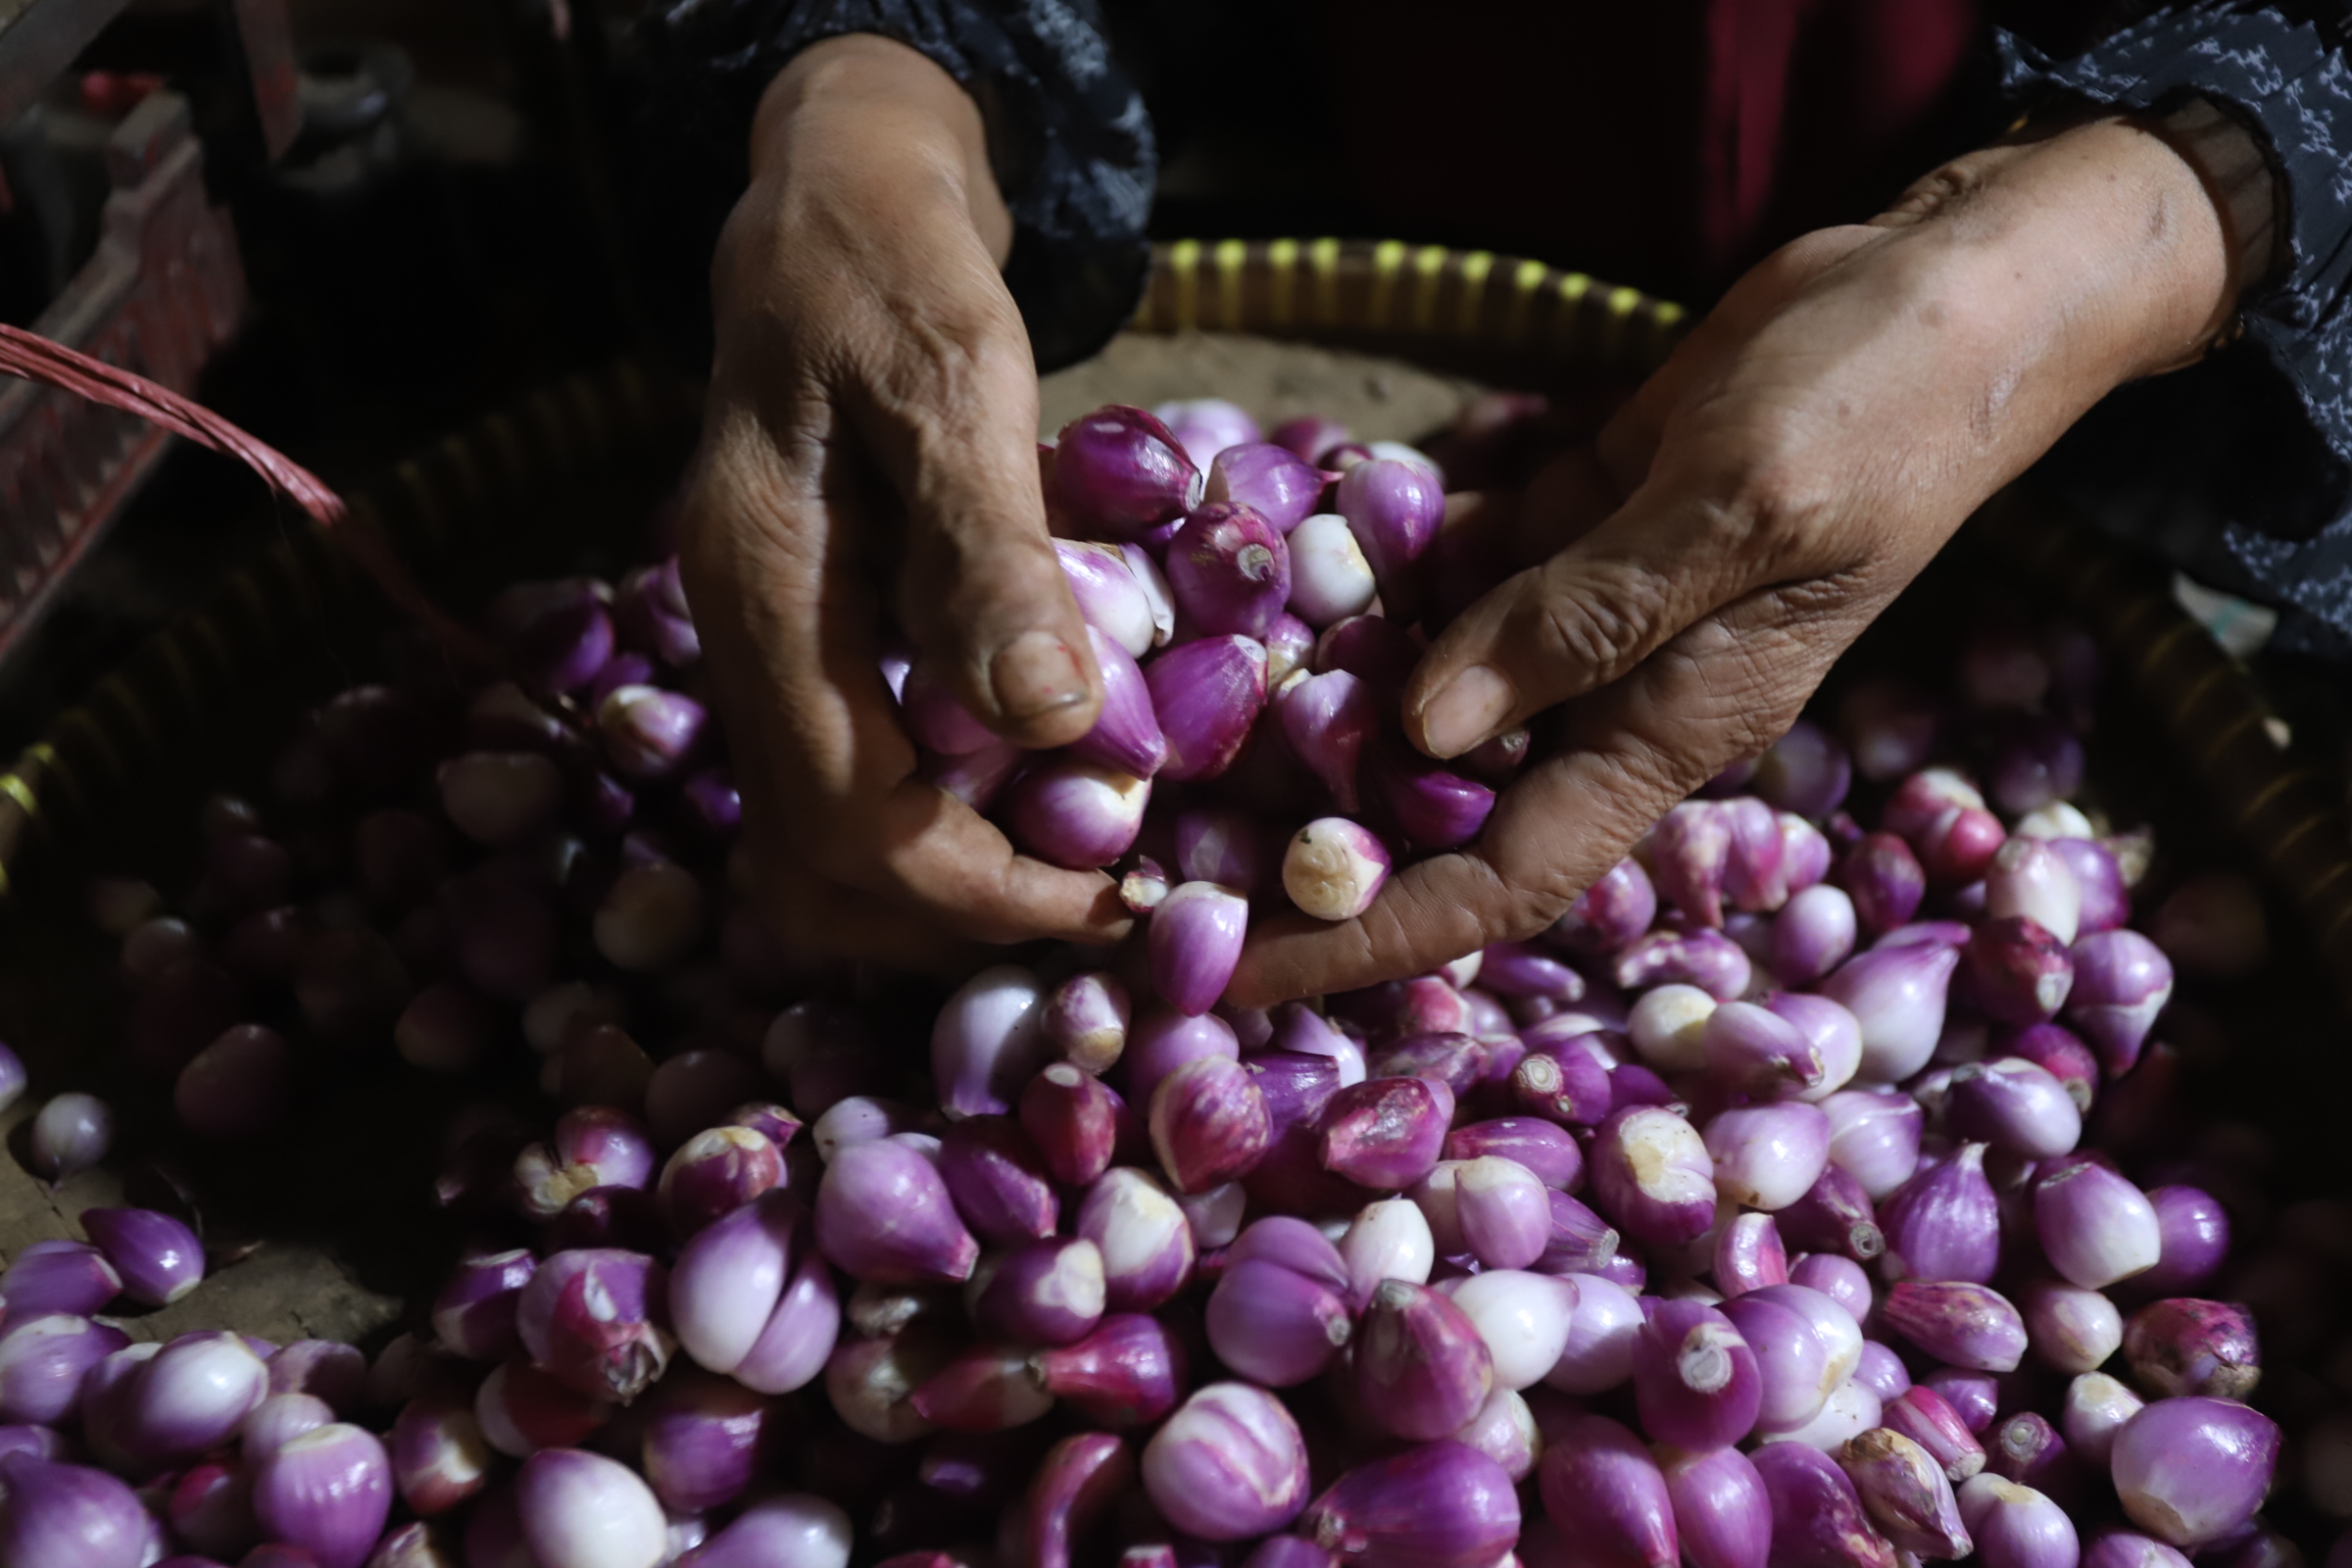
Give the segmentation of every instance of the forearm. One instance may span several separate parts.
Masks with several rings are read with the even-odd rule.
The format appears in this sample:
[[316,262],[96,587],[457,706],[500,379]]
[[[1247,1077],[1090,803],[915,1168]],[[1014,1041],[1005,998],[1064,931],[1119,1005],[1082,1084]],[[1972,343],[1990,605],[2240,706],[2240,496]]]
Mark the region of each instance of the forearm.
[[[1881,497],[1939,538],[1982,500],[2027,467],[2115,386],[2193,361],[2229,318],[2238,290],[2229,227],[2200,174],[2161,137],[2131,122],[2111,118],[1969,154],[1935,172],[1867,228],[1817,232],[1743,280],[1705,330],[1752,340],[1731,368],[1740,398],[1771,400],[1773,380],[1795,372],[1862,428],[1904,430],[1915,453],[1901,466],[1926,492]],[[1643,394],[1676,413],[1675,423],[1705,422],[1709,400],[1690,401],[1670,374]],[[1742,460],[1771,479],[1770,453]],[[1792,289],[1774,269],[1792,270],[1806,280]],[[1809,453],[1823,431],[1798,438]]]
[[[972,101],[942,69],[909,48],[870,35],[850,35],[815,43],[789,63],[765,92],[751,134],[750,177],[717,241],[711,270],[714,391],[771,402],[780,376],[828,376],[844,367],[813,363],[787,345],[810,332],[809,302],[846,287],[886,337],[1004,352],[1006,325],[1017,343],[1020,322],[1001,276],[1012,225],[988,167],[982,119]],[[1035,374],[1024,352],[1018,368],[1025,378]]]
[[985,126],[976,103],[945,71],[914,50],[879,35],[852,34],[812,44],[785,66],[763,95],[751,133],[753,193],[797,181],[846,182],[862,190],[879,208],[900,200],[960,204],[992,257],[1001,265],[1010,250],[1013,221],[989,165]]
[[2229,318],[2239,285],[2230,224],[2200,173],[2167,140],[2140,122],[2113,117],[1970,155],[1937,172],[1877,222],[1899,230],[1892,243],[1920,245],[1923,261],[1977,293],[1965,314],[1983,350],[2013,344],[2020,380],[2014,392],[2043,406],[2034,413],[2066,422],[2117,384],[2193,361]]

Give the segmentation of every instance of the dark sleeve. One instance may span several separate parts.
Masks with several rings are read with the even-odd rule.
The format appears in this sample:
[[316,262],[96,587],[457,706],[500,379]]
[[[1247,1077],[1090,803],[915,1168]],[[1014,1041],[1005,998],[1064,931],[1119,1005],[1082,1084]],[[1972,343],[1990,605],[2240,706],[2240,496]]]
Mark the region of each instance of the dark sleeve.
[[2061,486],[2118,527],[2161,545],[2200,577],[2289,609],[2295,638],[2312,647],[2352,649],[2352,323],[2346,309],[2352,267],[2352,75],[2344,31],[2352,6],[2203,2],[2167,9],[2106,38],[2073,59],[2056,60],[2006,33],[1998,38],[2005,88],[2026,106],[2056,96],[2163,114],[2195,95],[2241,122],[2264,147],[2283,200],[2276,266],[2241,299],[2242,338],[2194,368],[2117,391],[2059,445],[2047,466]]
[[1146,226],[1156,171],[1155,139],[1141,99],[1112,58],[1093,0],[668,0],[652,8],[644,27],[654,75],[632,158],[643,283],[662,330],[698,365],[709,359],[708,270],[718,228],[747,182],[749,127],[763,90],[794,53],[822,39],[854,33],[875,33],[908,45],[936,63],[975,97],[987,125],[991,163],[1016,227],[1005,279],[1024,317],[1041,369],[1056,368],[1091,355],[1133,314],[1150,265]]

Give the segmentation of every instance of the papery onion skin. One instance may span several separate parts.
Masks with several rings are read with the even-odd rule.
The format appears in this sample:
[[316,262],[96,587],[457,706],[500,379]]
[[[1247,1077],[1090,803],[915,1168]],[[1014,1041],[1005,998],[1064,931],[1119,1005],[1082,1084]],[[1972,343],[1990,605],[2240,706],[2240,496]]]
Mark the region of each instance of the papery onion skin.
[[1696,1240],[1712,1225],[1717,1197],[1712,1161],[1703,1141],[1686,1119],[1662,1108],[1642,1107],[1614,1113],[1598,1129],[1591,1156],[1594,1191],[1603,1210],[1629,1235],[1659,1246],[1680,1246]]
[[1965,1484],[1959,1494],[1962,1517],[1977,1542],[1979,1560],[1987,1568],[2076,1568],[2080,1555],[2079,1538],[2071,1521],[2057,1504],[2035,1490],[1984,1473]]
[[1954,1365],[1991,1372],[2015,1370],[2027,1348],[2025,1327],[2014,1305],[1987,1287],[1968,1283],[1905,1281],[1892,1288],[1883,1308],[1888,1326],[1926,1353]]
[[[467,1229],[427,1341],[405,1335],[376,1370],[219,1334],[136,1347],[86,1314],[193,1284],[81,1253],[27,1252],[0,1290],[0,1413],[67,1423],[77,1452],[149,1473],[183,1544],[229,1558],[251,1544],[212,1525],[237,1479],[354,1414],[395,1429],[391,1480],[421,1515],[471,1510],[466,1555],[499,1568],[616,1568],[533,1550],[514,1485],[489,1490],[493,1451],[555,1473],[591,1448],[655,1477],[637,1555],[728,1568],[836,1568],[1117,1558],[1128,1568],[1336,1568],[1352,1561],[1534,1568],[1895,1568],[1975,1548],[1988,1568],[2074,1568],[2068,1508],[2105,1494],[2192,1520],[2197,1568],[2290,1568],[2302,1504],[2352,1517],[2352,1416],[2295,1432],[2307,1494],[2267,1519],[2243,1455],[2267,1441],[2239,1412],[2259,1374],[2254,1314],[2283,1368],[2321,1355],[2332,1263],[2352,1259],[2352,1212],[2263,1203],[2270,1150],[2160,1103],[2215,1042],[2204,996],[2171,1006],[2172,975],[2248,976],[2266,943],[2244,892],[2153,860],[2154,836],[2073,805],[2094,664],[2080,630],[1988,618],[1959,639],[1959,704],[1884,677],[1851,690],[1840,741],[1805,719],[1677,805],[1546,933],[1514,928],[1426,971],[1272,1008],[1227,1003],[1253,913],[1277,943],[1307,914],[1380,925],[1384,883],[1412,858],[1465,845],[1557,736],[1521,725],[1442,765],[1403,742],[1394,708],[1450,615],[1501,567],[1471,530],[1441,536],[1443,472],[1410,449],[1308,422],[1266,444],[1239,409],[1213,401],[1088,416],[1039,455],[1051,531],[1084,612],[1110,699],[1093,733],[1060,754],[1024,753],[988,732],[947,662],[887,628],[873,660],[910,739],[912,775],[983,813],[1031,858],[1102,870],[1148,933],[1116,956],[1062,949],[997,971],[939,1014],[930,1086],[906,1070],[896,1000],[760,932],[734,779],[673,558],[610,588],[585,578],[517,586],[492,616],[521,674],[493,682],[416,665],[316,710],[272,773],[268,803],[211,800],[186,920],[144,883],[93,889],[134,997],[133,1054],[177,1071],[182,1119],[202,1137],[253,1137],[291,1109],[302,1058],[249,1013],[351,1043],[385,1032],[412,1067],[466,1068],[520,1023],[564,1120],[537,1146],[468,1111],[434,1190]],[[1138,1478],[1147,1442],[1180,1447],[1196,1367],[1252,1383],[1231,1398],[1301,1427],[1272,1481],[1286,1513],[1205,1509],[1219,1475],[1262,1494],[1240,1444],[1194,1444],[1200,1486]],[[824,1374],[778,1463],[843,1499],[799,1547],[738,1510],[782,1470],[704,1439]],[[1563,429],[1540,399],[1466,416],[1446,451],[1458,478],[1506,482]],[[153,1392],[203,1351],[270,1393],[226,1437]],[[35,1156],[66,1168],[98,1155],[105,1123],[61,1098]],[[383,1540],[371,1568],[441,1568],[457,1544],[412,1527]],[[2109,1530],[2096,1568],[2187,1568],[2173,1544]],[[2298,1423],[2326,1383],[2298,1373],[2260,1392]],[[1464,1512],[1426,1478],[1495,1478],[1491,1508]],[[43,1425],[0,1430],[0,1456],[67,1452]],[[1559,1511],[1519,1531],[1512,1487],[1529,1479]],[[626,1119],[636,1144],[577,1148],[604,1117]],[[1327,861],[1287,876],[1286,834]],[[273,1568],[316,1568],[301,1548],[270,1544]],[[662,1379],[674,1331],[697,1365]],[[2231,1257],[2233,1217],[2264,1250]],[[0,1105],[24,1075],[0,1053]]]
[[1230,1259],[1206,1304],[1205,1325],[1209,1343],[1226,1365],[1263,1387],[1283,1388],[1304,1383],[1327,1368],[1351,1337],[1353,1327],[1345,1297],[1331,1282],[1307,1276],[1276,1262],[1248,1258],[1237,1262]]
[[527,1459],[514,1485],[523,1537],[536,1559],[549,1568],[655,1568],[666,1551],[667,1526],[652,1491],[629,1468],[604,1456],[574,1449],[547,1449]]
[[1453,1108],[1453,1095],[1442,1084],[1415,1077],[1374,1078],[1335,1094],[1326,1108],[1321,1133],[1321,1160],[1325,1169],[1373,1190],[1400,1190],[1428,1173],[1442,1151]]
[[1137,1471],[1136,1458],[1123,1440],[1108,1433],[1082,1433],[1064,1439],[1048,1451],[1020,1503],[1005,1514],[1003,1534],[1013,1557],[1046,1568],[1071,1568],[1077,1552],[1110,1507],[1133,1486]]
[[1932,1457],[1914,1442],[1891,1430],[1880,1427],[1849,1442],[1838,1457],[1871,1518],[1900,1550],[1931,1560],[1966,1557],[1974,1547],[1948,1478]]
[[1387,880],[1393,862],[1387,849],[1371,831],[1347,818],[1327,817],[1309,823],[1295,835],[1284,858],[1283,884],[1294,905],[1315,918],[1336,921],[1353,918],[1370,907]]
[[32,1568],[139,1568],[147,1561],[150,1525],[134,1492],[102,1470],[46,1461],[23,1451],[0,1455],[0,1476],[8,1485],[11,1499],[0,1511],[0,1560]]
[[1659,1301],[1636,1346],[1633,1368],[1636,1398],[1645,1433],[1678,1447],[1705,1449],[1738,1444],[1755,1427],[1763,1390],[1755,1353],[1724,1314],[1696,1300]]
[[1212,634],[1238,634],[1263,639],[1290,598],[1292,573],[1289,553],[1280,528],[1250,506],[1213,503],[1191,512],[1169,542],[1164,565],[1181,606],[1199,628]]
[[1153,1436],[1143,1453],[1141,1468],[1147,1493],[1164,1517],[1186,1533],[1207,1541],[1239,1541],[1262,1536],[1292,1523],[1308,1500],[1307,1457],[1304,1440],[1289,1411],[1275,1397],[1246,1384],[1212,1384],[1196,1393]]
[[1435,1441],[1348,1471],[1311,1504],[1298,1530],[1348,1562],[1370,1568],[1477,1568],[1496,1562],[1519,1536],[1522,1510],[1507,1474],[1488,1456],[1459,1443]]
[[1267,655],[1264,646],[1249,636],[1208,637],[1166,650],[1145,668],[1146,682],[1170,751],[1159,776],[1172,781],[1211,779],[1225,772],[1238,757],[1268,695]]
[[1920,1445],[1941,1465],[1948,1480],[1957,1486],[1984,1469],[1985,1450],[1960,1413],[1934,1388],[1922,1382],[1886,1402],[1882,1418],[1886,1426]]
[[1579,1413],[1561,1419],[1546,1431],[1546,1450],[1539,1464],[1539,1482],[1546,1515],[1557,1521],[1574,1521],[1586,1538],[1573,1560],[1598,1568],[1674,1568],[1681,1548],[1669,1488],[1653,1456],[1631,1430],[1605,1417]]
[[2249,1520],[2269,1491],[2279,1448],[2280,1431],[2267,1416],[2232,1401],[2191,1396],[2153,1402],[2132,1417],[2114,1437],[2111,1472],[2126,1514],[2144,1532],[2182,1550],[2192,1551],[2230,1538]]
[[1751,1461],[1735,1447],[1701,1451],[1666,1450],[1658,1457],[1673,1508],[1681,1550],[1693,1568],[1765,1568],[1771,1544],[1771,1512],[1769,1498]]
[[335,1424],[308,1433],[259,1461],[254,1470],[254,1515],[270,1538],[308,1550],[322,1568],[360,1568],[382,1531],[392,1500],[389,1461],[378,1440],[357,1427]]
[[121,1277],[99,1249],[87,1243],[61,1240],[30,1243],[12,1257],[5,1273],[0,1273],[0,1299],[5,1299],[8,1318],[21,1322],[52,1314],[87,1316],[103,1308],[122,1292]]
[[920,1153],[886,1140],[843,1149],[828,1168],[818,1191],[814,1212],[816,1242],[832,1261],[858,1279],[880,1284],[956,1284],[968,1277],[978,1256],[978,1244],[957,1216],[937,1167]]
[[1773,1517],[1773,1561],[1793,1568],[1896,1568],[1895,1550],[1870,1522],[1851,1484],[1832,1459],[1798,1442],[1766,1444],[1750,1456],[1771,1501]]
[[546,1259],[523,1289],[517,1304],[517,1330],[533,1360],[585,1395],[626,1401],[658,1380],[666,1365],[672,1341],[656,1320],[665,1298],[666,1272],[651,1258],[617,1249],[562,1251]]
[[2171,1397],[2182,1394],[2203,1394],[2214,1398],[2246,1398],[2263,1377],[2263,1362],[2252,1315],[2237,1304],[2186,1298],[2167,1298],[2134,1311],[2121,1341],[2132,1374],[2149,1393]]
[[1436,1292],[1410,1282],[1391,1279],[1376,1287],[1358,1326],[1352,1355],[1355,1389],[1365,1409],[1387,1432],[1409,1441],[1430,1442],[1457,1431],[1481,1408],[1494,1386],[1494,1359],[1482,1337],[1460,1308]]

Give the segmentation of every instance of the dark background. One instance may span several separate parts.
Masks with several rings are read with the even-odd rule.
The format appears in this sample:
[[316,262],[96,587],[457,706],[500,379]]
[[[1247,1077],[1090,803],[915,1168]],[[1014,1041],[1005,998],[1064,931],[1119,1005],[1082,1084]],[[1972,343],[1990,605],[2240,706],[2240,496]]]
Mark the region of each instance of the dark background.
[[[2056,45],[2082,30],[2087,9],[2050,0],[1996,17],[1972,0],[1672,0],[1642,6],[1564,0],[1458,0],[1442,8],[1394,0],[1110,0],[1106,22],[1120,59],[1146,92],[1161,138],[1162,174],[1152,227],[1158,236],[1335,234],[1473,245],[1566,265],[1695,304],[1774,241],[1824,220],[1864,216],[1925,168],[1992,125],[1987,24],[2024,21]],[[697,278],[631,274],[630,189],[662,173],[631,163],[644,71],[632,0],[288,0],[313,128],[275,165],[264,158],[232,41],[206,0],[139,0],[80,65],[157,74],[193,101],[215,193],[234,214],[253,302],[243,335],[207,369],[199,398],[337,484],[350,486],[517,391],[651,344],[636,307],[649,290],[693,291]],[[179,447],[46,619],[0,670],[0,751],[12,755],[58,708],[275,531],[292,526],[240,468]],[[1740,232],[1700,233],[1707,17],[1730,9],[1765,30],[1738,47],[1788,52],[1788,97],[1773,126],[1774,172]],[[84,162],[83,215],[69,248],[33,255],[24,214],[0,218],[0,318],[28,322],[93,243],[102,183]],[[52,126],[70,126],[77,108],[70,81],[44,107]],[[1891,72],[1870,50],[1914,64]]]

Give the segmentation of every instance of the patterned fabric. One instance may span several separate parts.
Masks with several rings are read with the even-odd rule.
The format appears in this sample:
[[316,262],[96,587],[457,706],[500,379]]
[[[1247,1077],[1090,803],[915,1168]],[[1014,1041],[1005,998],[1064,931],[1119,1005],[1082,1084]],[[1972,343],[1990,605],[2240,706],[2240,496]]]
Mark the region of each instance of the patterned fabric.
[[[986,120],[993,168],[1016,226],[1005,278],[1028,325],[1041,369],[1056,368],[1091,356],[1126,320],[1139,301],[1150,264],[1145,228],[1157,168],[1155,141],[1142,100],[1110,56],[1094,0],[670,0],[654,8],[646,28],[657,63],[639,161],[641,200],[657,217],[648,235],[657,252],[643,259],[657,281],[705,275],[719,223],[748,179],[748,130],[761,93],[791,56],[813,42],[854,32],[886,35],[918,50],[972,93]],[[697,289],[670,287],[662,324],[703,359],[708,356],[709,326],[691,314],[708,307]]]
[[2243,340],[2191,369],[2117,392],[2059,446],[2048,468],[2070,494],[2117,528],[2156,543],[2211,581],[2289,607],[2286,643],[2325,653],[2352,650],[2352,323],[2345,307],[2352,284],[2352,69],[2345,50],[2352,4],[2244,4],[2203,0],[2138,21],[2071,60],[2055,61],[2004,33],[1999,38],[2005,87],[2020,97],[2055,94],[2136,110],[2168,110],[2192,92],[2240,120],[2265,143],[2286,199],[2283,254],[2271,276],[2242,299]]
[[[2068,434],[2041,468],[2058,489],[2118,531],[2155,546],[2215,586],[2283,606],[2282,644],[2352,658],[2352,324],[2344,305],[2352,279],[2352,0],[2194,0],[2157,10],[2071,59],[2055,59],[2010,33],[1996,35],[2003,88],[2015,99],[2060,96],[2160,113],[2196,94],[2237,118],[2261,138],[2286,190],[2282,263],[2243,300],[2244,336],[2195,368],[2119,390]],[[1144,235],[1156,170],[1155,139],[1142,101],[1110,56],[1097,0],[662,0],[647,25],[657,68],[640,144],[640,239],[660,323],[695,357],[708,356],[707,269],[717,226],[746,181],[746,133],[760,94],[788,58],[808,43],[853,31],[885,34],[923,52],[976,96],[989,127],[992,159],[1017,226],[1006,273],[1043,369],[1073,363],[1097,350],[1132,312],[1149,267]]]

